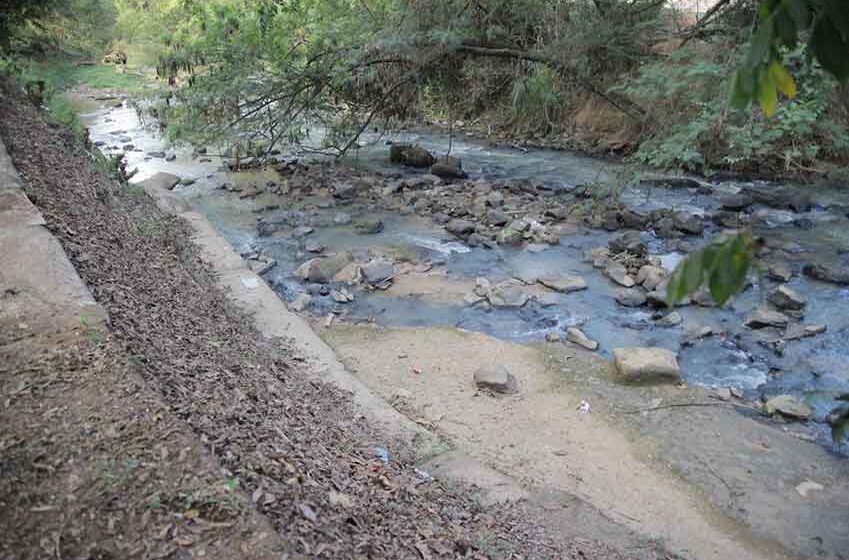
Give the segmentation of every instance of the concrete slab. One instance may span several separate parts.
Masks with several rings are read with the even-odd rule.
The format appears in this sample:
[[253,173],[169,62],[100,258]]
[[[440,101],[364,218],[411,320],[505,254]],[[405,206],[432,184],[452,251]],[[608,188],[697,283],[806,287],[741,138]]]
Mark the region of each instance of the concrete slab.
[[4,229],[22,226],[37,226],[46,224],[40,212],[30,201],[22,189],[0,189],[0,229]]
[[[3,340],[7,341],[31,331],[58,331],[83,325],[91,327],[106,324],[106,314],[96,302],[82,281],[56,238],[44,226],[0,227],[0,324],[3,328]],[[16,336],[13,331],[19,331]]]
[[21,180],[3,143],[0,139],[0,191],[10,189],[22,189],[22,184]]

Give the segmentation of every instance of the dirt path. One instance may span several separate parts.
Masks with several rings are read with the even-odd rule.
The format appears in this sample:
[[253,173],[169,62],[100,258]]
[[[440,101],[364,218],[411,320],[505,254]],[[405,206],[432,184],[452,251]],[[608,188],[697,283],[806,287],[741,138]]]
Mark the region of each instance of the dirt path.
[[[840,558],[847,542],[846,507],[848,494],[846,466],[815,445],[720,407],[704,411],[672,413],[660,417],[673,427],[645,426],[657,420],[619,413],[623,410],[651,407],[651,403],[711,400],[699,389],[614,387],[606,378],[607,363],[595,355],[560,344],[530,347],[499,341],[481,334],[449,329],[386,329],[371,327],[337,326],[320,331],[352,370],[372,388],[405,413],[432,427],[462,450],[511,477],[519,478],[527,488],[550,488],[580,497],[622,524],[666,542],[671,549],[699,559],[819,557]],[[477,392],[471,376],[481,364],[505,366],[520,380],[520,396],[496,398]],[[802,496],[793,488],[807,479],[823,485],[824,491]],[[588,415],[576,410],[582,399],[588,399],[596,409]],[[762,441],[772,442],[771,460],[765,460]],[[698,479],[706,467],[714,476],[711,482]],[[717,505],[711,503],[714,493],[720,494]]]
[[[55,543],[69,531],[77,557],[107,558],[210,557],[253,557],[240,529],[267,520],[281,539],[284,557],[359,558],[626,558],[624,554],[592,540],[548,531],[524,505],[482,505],[470,489],[424,476],[407,460],[413,452],[365,423],[348,394],[318,380],[285,340],[265,341],[229,299],[201,259],[187,223],[161,212],[142,191],[120,187],[102,171],[78,140],[45,124],[36,110],[7,88],[0,99],[0,130],[26,188],[98,303],[109,313],[108,331],[97,354],[89,346],[45,340],[45,348],[67,348],[67,367],[61,357],[32,367],[37,347],[13,349],[3,373],[4,409],[17,420],[3,424],[3,450],[16,449],[16,469],[3,469],[0,499],[4,504],[2,549],[15,557],[57,556]],[[163,522],[171,520],[153,539],[146,530],[155,526],[137,521],[158,518],[163,499],[148,493],[146,484],[165,476]],[[82,461],[77,456],[108,465],[100,479],[59,475]],[[75,508],[55,509],[60,486],[92,491],[62,493]],[[44,371],[67,372],[67,381],[41,386]],[[254,504],[218,518],[224,503]],[[207,458],[182,437],[187,433],[203,444]],[[25,392],[31,374],[38,380],[38,391]],[[51,495],[51,502],[26,498],[30,493]],[[43,421],[30,415],[26,407],[41,410]],[[232,523],[225,539],[219,522]],[[59,529],[39,518],[47,512]],[[179,422],[169,430],[168,416]],[[12,410],[12,399],[25,408]],[[228,502],[224,490],[236,496]]]

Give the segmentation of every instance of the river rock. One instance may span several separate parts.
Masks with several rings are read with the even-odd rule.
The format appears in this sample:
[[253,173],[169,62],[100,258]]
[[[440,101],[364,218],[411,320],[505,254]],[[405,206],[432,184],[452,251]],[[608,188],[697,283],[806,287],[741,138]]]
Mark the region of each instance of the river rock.
[[320,257],[309,260],[298,267],[293,275],[303,281],[323,283],[329,283],[338,272],[345,266],[353,261],[353,257],[350,252],[345,251],[335,255],[324,258]]
[[358,233],[367,235],[372,234],[376,234],[380,232],[384,229],[384,223],[379,219],[374,219],[364,218],[357,221],[354,225],[355,228]]
[[670,327],[679,325],[684,320],[677,311],[673,311],[663,316],[655,321],[655,325],[661,327]]
[[394,266],[392,262],[385,260],[375,260],[366,264],[361,267],[363,278],[368,284],[374,285],[383,283],[390,279],[394,276]]
[[151,157],[154,158],[158,158],[162,159],[166,157],[166,153],[163,151],[150,151],[152,152],[147,152],[146,155]]
[[617,291],[615,298],[620,305],[627,307],[639,307],[643,305],[647,302],[646,294],[641,289],[635,288],[628,288]]
[[354,301],[354,297],[345,287],[341,287],[338,289],[331,290],[330,294],[332,299],[338,303],[348,303]]
[[647,213],[640,211],[631,209],[627,209],[620,212],[619,219],[623,227],[632,230],[643,230],[649,225],[650,217]]
[[629,230],[610,238],[608,245],[610,252],[615,255],[623,252],[627,252],[633,255],[640,257],[645,256],[647,252],[646,245],[642,242],[639,231]]
[[624,381],[634,383],[680,383],[680,370],[675,353],[667,349],[651,347],[626,347],[613,349],[613,369],[618,378]]
[[301,293],[297,295],[292,301],[288,303],[288,308],[292,311],[296,312],[300,312],[306,309],[312,301],[312,297],[307,293]]
[[486,195],[485,200],[486,204],[491,207],[499,207],[503,205],[504,201],[504,196],[501,192],[496,190]]
[[633,287],[636,282],[628,273],[624,265],[616,261],[610,260],[607,264],[605,270],[605,274],[616,283],[627,288]]
[[518,383],[514,376],[503,366],[498,365],[494,366],[481,366],[474,374],[474,381],[476,386],[481,389],[501,394],[514,394],[518,392]]
[[496,242],[500,245],[513,245],[521,243],[524,237],[524,233],[523,230],[518,229],[513,225],[518,221],[515,221],[498,232],[496,236]]
[[786,266],[782,264],[776,264],[768,267],[767,272],[767,276],[772,279],[781,282],[787,282],[791,280],[793,276],[792,271]]
[[359,284],[362,280],[362,271],[359,263],[351,262],[341,268],[333,277],[333,281],[352,285]]
[[664,268],[652,265],[645,265],[639,269],[636,280],[636,283],[641,285],[648,291],[652,291],[670,275],[668,273]]
[[754,203],[754,199],[750,195],[743,193],[739,193],[735,194],[730,194],[721,196],[719,202],[723,209],[736,212],[744,210],[749,207]]
[[422,147],[414,145],[398,143],[390,146],[390,162],[416,168],[422,168],[429,167],[434,164],[436,160],[432,154]]
[[518,308],[523,306],[527,303],[529,296],[521,286],[511,281],[505,281],[494,286],[489,290],[488,297],[489,303],[495,307],[503,307]]
[[473,221],[462,219],[453,219],[447,223],[445,227],[447,231],[457,236],[462,237],[470,234],[475,231],[475,225]]
[[437,159],[435,163],[431,166],[431,174],[444,179],[464,179],[469,175],[462,169],[462,165],[460,159],[450,156],[446,156]]
[[508,215],[502,211],[497,209],[490,209],[487,213],[487,220],[491,225],[496,226],[502,226],[508,223],[509,219]]
[[333,216],[333,220],[334,224],[339,225],[347,225],[351,223],[352,219],[350,215],[344,212],[338,212]]
[[149,178],[139,182],[139,186],[146,189],[150,188],[155,189],[170,190],[180,183],[180,177],[170,173],[162,172],[158,172]]
[[807,303],[806,298],[789,287],[785,285],[781,285],[770,291],[767,297],[768,301],[780,309],[785,310],[800,310],[804,308]]
[[771,310],[763,308],[759,308],[748,315],[745,321],[745,326],[754,329],[759,329],[768,327],[783,328],[787,326],[789,322],[789,318],[781,312]]
[[606,267],[608,263],[610,256],[610,250],[605,247],[599,247],[591,249],[589,256],[589,259],[592,263],[593,267],[597,269],[602,269]]
[[676,229],[691,235],[701,235],[704,230],[704,221],[702,217],[685,211],[677,211],[672,216],[673,222]]
[[804,212],[810,210],[813,205],[810,195],[801,191],[796,187],[753,186],[742,189],[740,193],[750,196],[754,201],[764,205],[779,209],[790,209],[796,212]]
[[319,253],[323,252],[324,248],[318,241],[314,240],[308,240],[305,244],[305,251],[312,253]]
[[581,329],[574,327],[570,327],[566,333],[566,340],[591,351],[597,350],[599,345],[596,341],[589,339]]
[[561,276],[557,275],[547,275],[537,279],[537,282],[550,289],[563,293],[569,293],[586,289],[588,283],[580,276],[565,275]]
[[808,277],[825,282],[843,285],[849,285],[849,270],[832,265],[826,265],[814,263],[804,265],[803,272]]
[[771,415],[779,414],[785,417],[802,420],[806,420],[812,417],[813,413],[811,408],[792,395],[778,395],[766,401],[765,408],[766,412]]

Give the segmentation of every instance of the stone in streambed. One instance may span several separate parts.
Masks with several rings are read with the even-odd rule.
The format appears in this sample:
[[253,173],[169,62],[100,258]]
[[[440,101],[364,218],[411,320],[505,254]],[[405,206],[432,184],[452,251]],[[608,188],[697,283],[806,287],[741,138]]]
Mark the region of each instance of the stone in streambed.
[[623,381],[633,383],[680,383],[680,370],[675,353],[663,348],[643,347],[626,347],[613,349],[613,371],[617,378]]
[[629,288],[616,291],[615,300],[621,305],[627,307],[639,307],[643,305],[647,302],[647,297],[644,291],[637,288]]
[[431,174],[444,179],[465,179],[468,175],[462,168],[461,161],[457,158],[446,156],[438,159],[431,167]]
[[546,287],[561,293],[569,293],[586,289],[588,284],[582,277],[569,275],[559,276],[547,275],[537,279],[537,282]]
[[384,225],[382,221],[378,219],[360,219],[354,225],[355,229],[358,233],[367,235],[380,233],[384,229]]
[[610,260],[607,264],[605,270],[605,274],[616,283],[627,288],[633,287],[636,283],[634,279],[629,275],[625,266],[618,262]]
[[783,328],[787,326],[789,322],[789,318],[781,312],[760,308],[748,315],[745,321],[745,326],[754,329],[759,329],[768,327]]
[[518,383],[514,376],[503,366],[497,365],[495,366],[483,366],[474,373],[474,382],[478,388],[501,394],[514,394],[518,392]]
[[581,329],[574,327],[567,329],[566,340],[591,351],[595,351],[599,346],[597,342],[588,338],[584,332]]
[[294,276],[304,281],[322,283],[329,283],[338,272],[345,266],[353,261],[353,257],[350,252],[346,251],[333,256],[324,258],[315,258],[305,262],[295,270]]
[[445,227],[447,231],[457,236],[465,236],[475,232],[475,224],[469,220],[461,219],[453,219],[447,223]]
[[767,297],[768,301],[780,309],[785,310],[800,310],[804,308],[807,303],[806,298],[792,289],[785,285],[781,285],[770,291]]
[[813,263],[809,263],[803,267],[803,273],[808,277],[825,282],[843,285],[849,285],[849,270],[831,265],[825,265]]
[[802,420],[806,420],[812,417],[813,413],[811,408],[792,395],[780,395],[770,399],[766,402],[765,409],[769,415],[779,414],[784,417]]

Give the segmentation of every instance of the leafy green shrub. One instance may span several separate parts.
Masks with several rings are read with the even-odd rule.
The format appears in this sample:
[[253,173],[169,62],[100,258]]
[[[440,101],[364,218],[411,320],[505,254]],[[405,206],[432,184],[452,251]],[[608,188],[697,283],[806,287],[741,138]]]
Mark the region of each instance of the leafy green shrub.
[[704,55],[681,50],[666,61],[644,66],[636,77],[617,89],[639,100],[649,111],[656,125],[634,156],[636,161],[653,167],[676,168],[708,173],[717,168],[766,174],[801,174],[811,171],[818,160],[845,161],[849,158],[849,125],[834,118],[831,112],[838,108],[836,81],[807,58],[803,47],[783,55],[783,64],[793,70],[799,88],[796,97],[779,103],[773,117],[767,118],[762,112],[730,107],[728,92],[733,69],[741,62],[743,48],[734,49],[727,54]]

